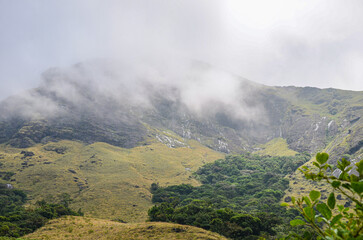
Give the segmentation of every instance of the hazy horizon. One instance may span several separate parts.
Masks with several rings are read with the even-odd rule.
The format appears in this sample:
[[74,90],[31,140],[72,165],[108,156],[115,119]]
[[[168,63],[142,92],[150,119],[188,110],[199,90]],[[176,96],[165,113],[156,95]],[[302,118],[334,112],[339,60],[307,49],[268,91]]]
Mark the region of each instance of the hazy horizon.
[[[0,29],[2,33],[0,40],[0,100],[29,88],[37,87],[41,82],[41,73],[52,67],[68,68],[74,64],[95,59],[137,59],[148,55],[159,61],[173,62],[176,67],[181,59],[196,59],[255,82],[272,86],[308,86],[322,88],[334,88],[363,91],[363,47],[361,43],[363,39],[363,3],[357,0],[348,2],[334,1],[237,1],[163,1],[159,0],[149,1],[140,0],[134,1],[94,1],[47,1],[43,0],[27,1],[12,1],[0,0]],[[176,73],[182,69],[175,69]]]

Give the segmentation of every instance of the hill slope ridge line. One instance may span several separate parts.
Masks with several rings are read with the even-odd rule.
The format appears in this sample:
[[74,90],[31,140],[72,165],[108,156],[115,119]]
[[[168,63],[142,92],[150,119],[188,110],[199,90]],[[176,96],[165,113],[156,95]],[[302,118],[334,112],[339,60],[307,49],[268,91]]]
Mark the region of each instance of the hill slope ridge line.
[[76,239],[101,240],[106,239],[110,240],[115,239],[133,240],[140,239],[159,239],[163,240],[176,239],[180,239],[223,240],[227,240],[227,238],[223,237],[218,234],[195,227],[170,223],[153,222],[147,223],[136,223],[132,224],[92,218],[68,216],[52,220],[46,225],[35,232],[24,237],[27,239],[38,240],[52,239],[54,240],[63,239]]

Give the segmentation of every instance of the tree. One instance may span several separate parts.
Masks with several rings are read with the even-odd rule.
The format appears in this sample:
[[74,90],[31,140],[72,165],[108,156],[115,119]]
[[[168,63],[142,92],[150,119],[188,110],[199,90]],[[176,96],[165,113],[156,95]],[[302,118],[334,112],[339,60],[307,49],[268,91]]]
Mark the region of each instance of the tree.
[[[337,167],[342,173],[337,177],[328,175],[329,171],[333,172],[333,167],[327,163],[329,156],[327,153],[318,153],[313,164],[319,171],[314,171],[305,166],[300,169],[304,174],[306,178],[315,181],[324,181],[331,185],[333,189],[326,201],[321,201],[321,192],[312,190],[309,195],[296,199],[293,197],[291,198],[292,206],[298,210],[303,216],[305,220],[295,219],[289,223],[294,226],[306,225],[312,228],[318,235],[318,239],[328,239],[326,240],[340,239],[344,240],[349,239],[363,239],[363,175],[363,159],[354,165],[349,161],[344,158],[338,162]],[[342,205],[336,204],[335,192],[344,195],[352,204],[350,208]],[[358,172],[358,176],[354,174],[349,174],[353,167],[356,167],[356,171]],[[298,237],[302,239],[306,239],[308,235],[304,237]],[[289,205],[285,203],[281,205]]]

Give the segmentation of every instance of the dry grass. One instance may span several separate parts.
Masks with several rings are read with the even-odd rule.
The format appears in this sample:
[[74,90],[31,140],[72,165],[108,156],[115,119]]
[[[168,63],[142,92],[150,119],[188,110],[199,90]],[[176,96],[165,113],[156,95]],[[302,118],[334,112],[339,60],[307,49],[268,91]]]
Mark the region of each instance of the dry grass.
[[[28,149],[17,149],[0,144],[0,161],[3,165],[0,171],[11,171],[17,173],[11,178],[17,181],[10,182],[16,187],[25,190],[28,194],[32,203],[43,198],[49,201],[54,201],[54,197],[62,193],[69,193],[74,200],[70,206],[74,209],[82,208],[86,215],[99,218],[116,219],[121,219],[128,222],[136,222],[145,221],[148,209],[152,206],[149,189],[152,182],[157,182],[161,185],[168,185],[186,183],[194,185],[199,184],[196,180],[190,177],[192,172],[204,164],[225,157],[220,153],[216,152],[194,141],[187,142],[190,147],[170,148],[159,142],[153,142],[149,145],[128,149],[120,148],[104,143],[96,143],[89,145],[72,141],[62,141],[48,144],[57,147],[64,147],[68,150],[63,154],[59,154],[53,151],[46,151],[41,143]],[[22,150],[33,151],[34,157],[22,159]]]
[[68,239],[78,240],[82,239],[93,240],[116,240],[120,239],[124,240],[139,239],[163,239],[167,240],[176,239],[183,239],[181,240],[193,239],[210,240],[227,239],[217,234],[195,227],[169,223],[148,223],[126,224],[107,220],[79,217],[74,217],[70,216],[50,221],[46,226],[39,229],[35,232],[26,236],[25,239],[59,240]]

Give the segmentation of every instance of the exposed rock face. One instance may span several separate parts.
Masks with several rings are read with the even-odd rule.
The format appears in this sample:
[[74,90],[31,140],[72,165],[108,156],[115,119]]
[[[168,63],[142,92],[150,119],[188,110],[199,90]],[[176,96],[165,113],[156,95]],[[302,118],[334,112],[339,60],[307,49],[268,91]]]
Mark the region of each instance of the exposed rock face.
[[[363,119],[359,119],[358,121],[354,121],[352,124],[350,123],[341,131],[339,133],[334,139],[327,150],[330,155],[329,162],[330,164],[334,164],[342,157],[350,158],[351,161],[354,156],[359,157],[355,160],[359,160],[362,158],[363,148]],[[349,121],[344,121],[345,124]]]

